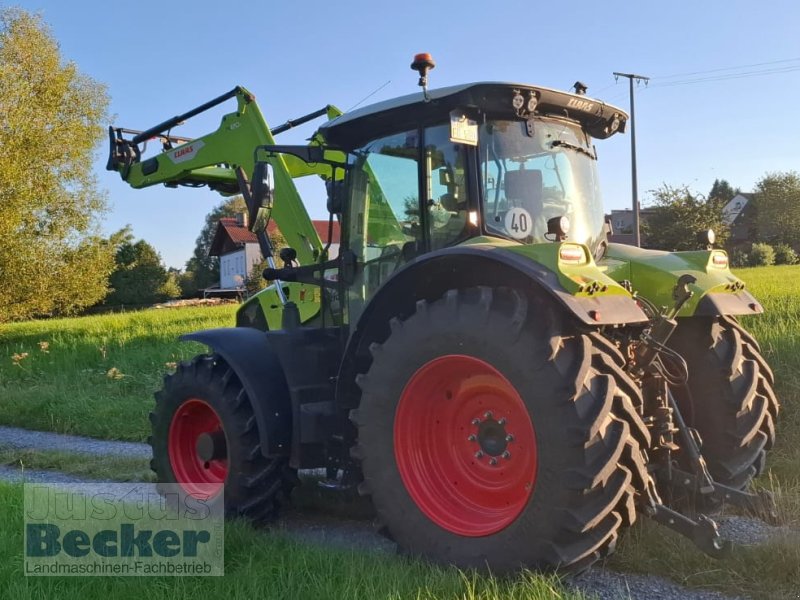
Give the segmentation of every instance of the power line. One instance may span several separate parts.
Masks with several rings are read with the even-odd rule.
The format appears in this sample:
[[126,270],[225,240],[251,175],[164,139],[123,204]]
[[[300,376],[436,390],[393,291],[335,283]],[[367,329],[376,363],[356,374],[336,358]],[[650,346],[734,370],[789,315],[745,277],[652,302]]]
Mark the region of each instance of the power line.
[[778,74],[800,71],[800,65],[788,67],[750,71],[714,76],[691,79],[674,81],[669,81],[661,83],[658,79],[651,87],[656,88],[667,87],[719,81],[723,81]]
[[[800,71],[800,64],[786,64],[800,62],[800,58],[786,59],[728,67],[724,67],[706,70],[651,77],[654,82],[645,89],[671,87],[701,83],[724,81],[779,74],[785,74]],[[729,73],[724,71],[734,71],[738,69],[746,69],[754,67],[780,65],[784,66]],[[610,102],[624,97],[626,93],[620,93],[605,99]],[[595,96],[604,91],[615,86],[616,82],[595,92]],[[709,74],[705,77],[698,77],[681,80],[677,77],[689,77],[695,75],[704,75]]]
[[736,66],[716,68],[708,70],[688,72],[668,75],[656,75],[651,78],[659,80],[700,75],[725,71],[730,71],[740,69],[781,64],[800,61],[800,57],[796,58],[784,59],[779,60],[757,63]]

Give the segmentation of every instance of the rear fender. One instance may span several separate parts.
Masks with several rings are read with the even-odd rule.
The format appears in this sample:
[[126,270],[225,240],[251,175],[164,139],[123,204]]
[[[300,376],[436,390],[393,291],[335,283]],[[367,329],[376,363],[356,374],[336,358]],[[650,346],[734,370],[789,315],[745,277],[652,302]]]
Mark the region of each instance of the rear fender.
[[672,291],[679,277],[685,274],[693,276],[697,280],[688,287],[693,293],[692,297],[685,303],[678,317],[696,316],[749,315],[763,313],[762,305],[745,289],[745,283],[729,271],[727,255],[723,250],[712,250],[681,252],[668,252],[644,249],[621,244],[609,244],[606,257],[599,263],[609,276],[618,281],[629,280],[636,291],[659,307],[673,307]]
[[270,342],[268,334],[256,329],[243,327],[239,328],[223,328],[200,331],[181,336],[181,341],[194,341],[207,345],[227,363],[237,376],[247,394],[256,418],[262,451],[265,456],[288,456],[291,450],[292,434],[292,414],[289,390],[277,353]]
[[551,297],[579,322],[588,326],[646,323],[647,318],[628,292],[598,269],[587,252],[587,263],[581,267],[558,265],[558,243],[525,247],[518,245],[503,247],[496,244],[472,244],[448,248],[421,256],[404,267],[380,288],[364,310],[349,339],[338,378],[337,397],[344,406],[353,405],[352,398],[359,396],[353,381],[356,375],[365,371],[370,360],[369,345],[374,341],[382,342],[390,335],[389,321],[394,317],[405,319],[415,313],[417,301],[424,300],[431,302],[439,298],[449,289],[482,286],[515,288],[526,294],[544,294]]

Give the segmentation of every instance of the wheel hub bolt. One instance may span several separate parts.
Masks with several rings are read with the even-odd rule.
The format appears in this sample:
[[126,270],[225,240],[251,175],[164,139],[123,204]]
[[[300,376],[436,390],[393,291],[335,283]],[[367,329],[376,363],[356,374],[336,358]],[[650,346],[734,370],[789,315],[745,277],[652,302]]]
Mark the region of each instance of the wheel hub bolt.
[[498,424],[502,426],[503,426],[506,424],[506,420],[505,418],[502,418],[498,419]]
[[472,434],[468,436],[468,441],[473,442],[474,442],[477,440],[477,436],[473,434]]
[[510,459],[511,455],[512,454],[508,451],[504,451],[501,456],[505,459]]
[[484,413],[484,417],[487,419],[491,419],[493,415],[491,411],[488,411]]
[[493,458],[490,459],[489,464],[493,466],[497,465],[497,459],[493,457]]
[[508,434],[505,439],[508,442],[513,442],[514,440],[514,436],[510,434]]
[[484,454],[483,451],[480,450],[475,453],[475,458],[479,459],[483,458]]
[[476,418],[471,421],[471,424],[476,426],[480,425],[481,422],[480,419]]

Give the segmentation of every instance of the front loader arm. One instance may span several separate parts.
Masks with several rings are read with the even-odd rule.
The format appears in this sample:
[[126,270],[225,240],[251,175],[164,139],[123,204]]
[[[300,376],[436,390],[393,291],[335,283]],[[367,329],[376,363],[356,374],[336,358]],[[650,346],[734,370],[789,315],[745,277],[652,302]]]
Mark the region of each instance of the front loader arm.
[[[174,187],[181,185],[196,187],[206,185],[226,196],[242,192],[237,170],[249,177],[255,164],[255,149],[260,146],[276,144],[273,135],[252,94],[242,87],[236,88],[184,114],[177,116],[143,132],[110,127],[110,153],[107,169],[119,171],[123,180],[136,189],[159,184]],[[272,164],[279,196],[275,200],[270,216],[276,222],[288,244],[296,250],[300,264],[310,264],[317,261],[324,248],[292,179],[308,175],[319,175],[326,179],[331,177],[331,166],[323,163],[310,165],[292,155],[273,155],[266,159]],[[237,111],[223,116],[218,129],[201,137],[190,139],[170,136],[171,129],[196,115],[234,97],[237,103]],[[147,159],[142,159],[142,147],[150,140],[159,140],[163,151]],[[334,118],[342,113],[331,105],[313,115]],[[290,122],[274,131],[284,130],[297,123]],[[127,140],[125,134],[135,134]]]

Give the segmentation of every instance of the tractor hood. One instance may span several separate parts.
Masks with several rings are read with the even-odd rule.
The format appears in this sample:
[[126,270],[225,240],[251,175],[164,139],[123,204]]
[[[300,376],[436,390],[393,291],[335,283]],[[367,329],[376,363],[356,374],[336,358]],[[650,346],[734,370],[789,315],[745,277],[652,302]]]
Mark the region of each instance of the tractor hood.
[[718,316],[723,315],[751,315],[763,312],[762,306],[745,288],[745,284],[729,271],[727,253],[722,250],[714,250],[679,252],[668,252],[643,249],[628,245],[611,243],[606,255],[598,264],[611,278],[619,282],[627,281],[631,283],[632,289],[659,307],[671,307],[674,303],[672,291],[680,276],[686,274],[693,276],[697,280],[688,286],[694,296],[682,307],[679,317],[698,315]]

